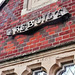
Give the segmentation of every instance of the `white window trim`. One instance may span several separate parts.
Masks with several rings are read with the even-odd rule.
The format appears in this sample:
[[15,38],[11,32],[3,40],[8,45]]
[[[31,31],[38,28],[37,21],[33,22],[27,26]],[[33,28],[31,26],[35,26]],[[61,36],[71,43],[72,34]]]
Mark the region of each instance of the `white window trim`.
[[66,64],[61,67],[63,68],[59,70],[56,74],[56,75],[60,75],[58,74],[63,71],[64,69],[65,71],[65,67],[72,65],[74,65],[74,63],[68,63],[70,64]]
[[38,72],[43,72],[43,75],[46,74],[46,75],[48,74],[43,71],[43,70],[39,69],[41,70],[37,70],[33,71],[33,75],[35,75],[36,72],[40,73]]
[[36,7],[33,7],[32,9],[32,3],[31,5],[32,1],[33,0],[24,0],[23,8],[21,12],[21,15],[24,15],[28,13],[38,9],[45,6],[53,3],[58,1],[59,0],[54,0],[46,2],[47,3],[42,3],[42,4]]

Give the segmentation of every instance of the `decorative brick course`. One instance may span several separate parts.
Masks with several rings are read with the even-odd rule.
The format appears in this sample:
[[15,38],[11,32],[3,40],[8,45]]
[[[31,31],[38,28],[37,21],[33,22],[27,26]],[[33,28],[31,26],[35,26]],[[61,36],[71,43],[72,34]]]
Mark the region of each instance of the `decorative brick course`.
[[[21,15],[21,11],[23,7],[23,0],[10,0],[6,6],[0,11],[1,14],[2,12],[2,16],[0,16],[0,60],[8,59],[12,57],[15,57],[25,55],[31,53],[32,53],[46,49],[51,48],[56,46],[60,46],[62,44],[68,43],[75,40],[75,0],[68,0],[64,2],[61,1],[61,0],[57,2],[50,5],[48,5],[39,9],[26,14],[22,16]],[[36,17],[40,16],[46,12],[50,11],[52,12],[56,10],[59,10],[62,6],[66,7],[72,16],[69,20],[63,23],[58,23],[53,25],[52,23],[50,26],[50,24],[43,27],[39,27],[41,28],[36,30],[38,31],[32,31],[34,32],[30,31],[29,33],[24,33],[13,36],[7,36],[6,33],[7,29],[9,29],[21,24],[25,23],[26,22],[36,18]]]

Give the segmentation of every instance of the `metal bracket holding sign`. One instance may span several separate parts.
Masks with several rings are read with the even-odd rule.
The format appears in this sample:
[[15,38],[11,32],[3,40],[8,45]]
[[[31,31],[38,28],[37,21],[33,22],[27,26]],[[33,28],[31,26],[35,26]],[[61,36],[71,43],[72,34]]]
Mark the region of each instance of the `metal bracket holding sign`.
[[66,8],[62,8],[54,12],[50,13],[50,12],[43,14],[41,14],[43,15],[35,19],[25,23],[21,25],[15,27],[11,29],[8,29],[7,31],[7,35],[14,35],[20,33],[22,33],[28,31],[33,28],[36,27],[37,27],[47,22],[51,22],[58,19],[67,14],[69,14],[69,13]]

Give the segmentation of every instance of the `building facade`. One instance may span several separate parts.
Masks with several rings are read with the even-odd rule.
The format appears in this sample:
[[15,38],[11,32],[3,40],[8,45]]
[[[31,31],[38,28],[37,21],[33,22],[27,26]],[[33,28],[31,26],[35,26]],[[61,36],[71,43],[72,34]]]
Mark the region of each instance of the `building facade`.
[[36,0],[4,0],[1,5],[0,8],[0,75],[75,75],[75,0]]

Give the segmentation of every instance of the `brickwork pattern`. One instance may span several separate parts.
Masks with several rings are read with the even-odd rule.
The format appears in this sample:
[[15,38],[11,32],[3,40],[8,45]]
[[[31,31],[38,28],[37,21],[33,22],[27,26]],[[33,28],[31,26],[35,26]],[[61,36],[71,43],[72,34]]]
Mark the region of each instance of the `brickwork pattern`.
[[[42,51],[40,50],[46,49],[51,47],[55,47],[59,45],[67,43],[75,40],[75,0],[67,0],[63,2],[60,0],[58,2],[51,4],[39,9],[29,13],[22,16],[21,15],[21,11],[23,8],[23,0],[10,0],[8,4],[4,7],[0,13],[2,13],[2,16],[0,16],[0,60],[8,59],[10,58],[19,56],[24,55],[31,53],[33,53],[37,51]],[[47,25],[41,28],[34,31],[33,32],[35,33],[31,33],[31,32],[27,34],[28,33],[25,33],[13,36],[7,36],[6,34],[6,30],[14,27],[18,25],[20,25],[31,20],[36,18],[42,14],[49,11],[52,12],[61,8],[58,7],[61,6],[66,7],[72,16],[70,20],[64,23],[60,23],[52,25]]]

